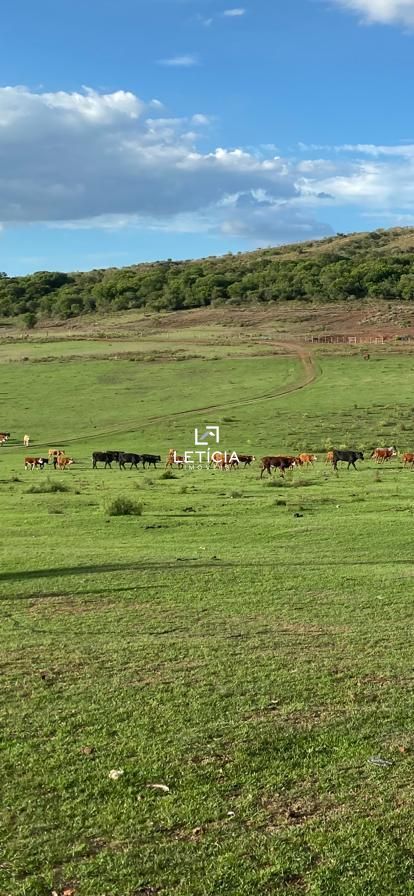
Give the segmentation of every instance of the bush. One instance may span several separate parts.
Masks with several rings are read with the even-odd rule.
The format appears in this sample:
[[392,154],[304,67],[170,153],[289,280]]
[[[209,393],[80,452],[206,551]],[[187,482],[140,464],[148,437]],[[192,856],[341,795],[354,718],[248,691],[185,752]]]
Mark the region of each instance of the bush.
[[182,485],[179,490],[180,494],[187,494],[188,490],[188,486],[186,485]]
[[69,491],[69,487],[65,484],[57,480],[51,480],[48,477],[47,479],[37,484],[30,487],[27,491],[27,493],[33,493],[37,494],[42,493],[60,493]]
[[106,509],[106,513],[110,516],[141,516],[143,511],[143,505],[141,502],[137,502],[127,497],[120,496],[117,498],[113,499]]
[[165,471],[164,471],[159,478],[162,480],[170,480],[177,479],[177,477],[173,472],[173,471],[169,469]]
[[33,312],[27,312],[22,315],[22,319],[23,323],[28,330],[32,329],[36,326],[37,320],[37,315]]
[[241,492],[236,490],[232,490],[230,494],[230,497],[235,499],[243,497]]

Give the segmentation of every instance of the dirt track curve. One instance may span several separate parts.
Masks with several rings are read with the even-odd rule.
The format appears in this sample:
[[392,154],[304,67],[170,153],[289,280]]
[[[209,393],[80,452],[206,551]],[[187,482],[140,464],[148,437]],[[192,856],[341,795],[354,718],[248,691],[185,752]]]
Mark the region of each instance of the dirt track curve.
[[[143,429],[160,422],[178,419],[182,417],[243,406],[260,402],[273,400],[288,394],[300,391],[314,382],[319,374],[312,352],[302,344],[294,342],[280,341],[273,341],[266,344],[297,356],[302,366],[302,375],[300,379],[280,389],[249,398],[197,407],[171,413],[149,417],[143,422],[137,423],[136,419],[125,421],[110,428],[78,435],[70,438],[59,438],[53,436],[54,444],[68,445],[113,435],[127,433],[135,429]],[[42,447],[49,442],[32,443]]]

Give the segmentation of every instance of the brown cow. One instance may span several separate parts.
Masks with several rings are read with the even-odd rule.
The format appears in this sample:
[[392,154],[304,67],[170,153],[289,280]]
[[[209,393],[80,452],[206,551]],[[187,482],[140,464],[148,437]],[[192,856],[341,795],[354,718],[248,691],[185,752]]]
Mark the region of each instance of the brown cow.
[[309,465],[313,465],[313,463],[317,461],[317,456],[313,454],[309,454],[303,453],[299,455],[299,458],[302,464],[307,466]]
[[62,470],[65,470],[68,466],[73,464],[74,463],[73,459],[62,455],[60,455],[57,459],[57,467]]
[[29,469],[33,470],[36,466],[40,469],[44,469],[44,466],[48,464],[48,459],[41,457],[32,457],[26,456],[24,459],[25,470]]
[[261,459],[261,470],[260,479],[266,469],[270,476],[272,467],[279,469],[282,477],[284,477],[284,471],[287,469],[293,468],[298,464],[298,460],[296,457],[288,456],[266,456]]
[[414,465],[414,453],[404,453],[402,457],[404,465],[405,466],[410,465],[408,464]]
[[333,461],[333,451],[329,451],[326,455],[325,462],[326,464],[334,462]]
[[177,465],[179,469],[183,468],[185,461],[184,456],[177,455],[176,450],[171,448],[168,452],[165,468],[170,467]]
[[397,451],[394,446],[387,448],[376,448],[372,453],[370,457],[378,463],[383,463],[385,461],[397,456]]
[[228,452],[214,451],[211,456],[209,464],[210,466],[214,464],[215,469],[225,470],[226,468],[233,469],[237,466],[237,461],[234,465],[235,460],[236,462],[235,452]]

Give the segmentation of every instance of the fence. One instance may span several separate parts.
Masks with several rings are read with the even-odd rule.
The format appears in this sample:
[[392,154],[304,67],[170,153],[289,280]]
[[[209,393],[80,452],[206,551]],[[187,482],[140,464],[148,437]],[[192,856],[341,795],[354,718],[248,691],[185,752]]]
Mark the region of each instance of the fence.
[[305,342],[316,344],[382,344],[390,338],[395,338],[393,337],[380,336],[354,335],[309,335],[304,337]]

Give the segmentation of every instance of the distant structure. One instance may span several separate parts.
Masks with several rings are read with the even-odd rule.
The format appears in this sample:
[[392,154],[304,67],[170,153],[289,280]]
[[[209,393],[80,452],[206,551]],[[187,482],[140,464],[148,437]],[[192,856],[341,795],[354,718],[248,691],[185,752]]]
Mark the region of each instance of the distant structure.
[[387,337],[380,335],[375,336],[361,335],[328,335],[322,334],[320,335],[309,335],[304,337],[304,341],[309,343],[316,344],[382,344],[387,341]]

